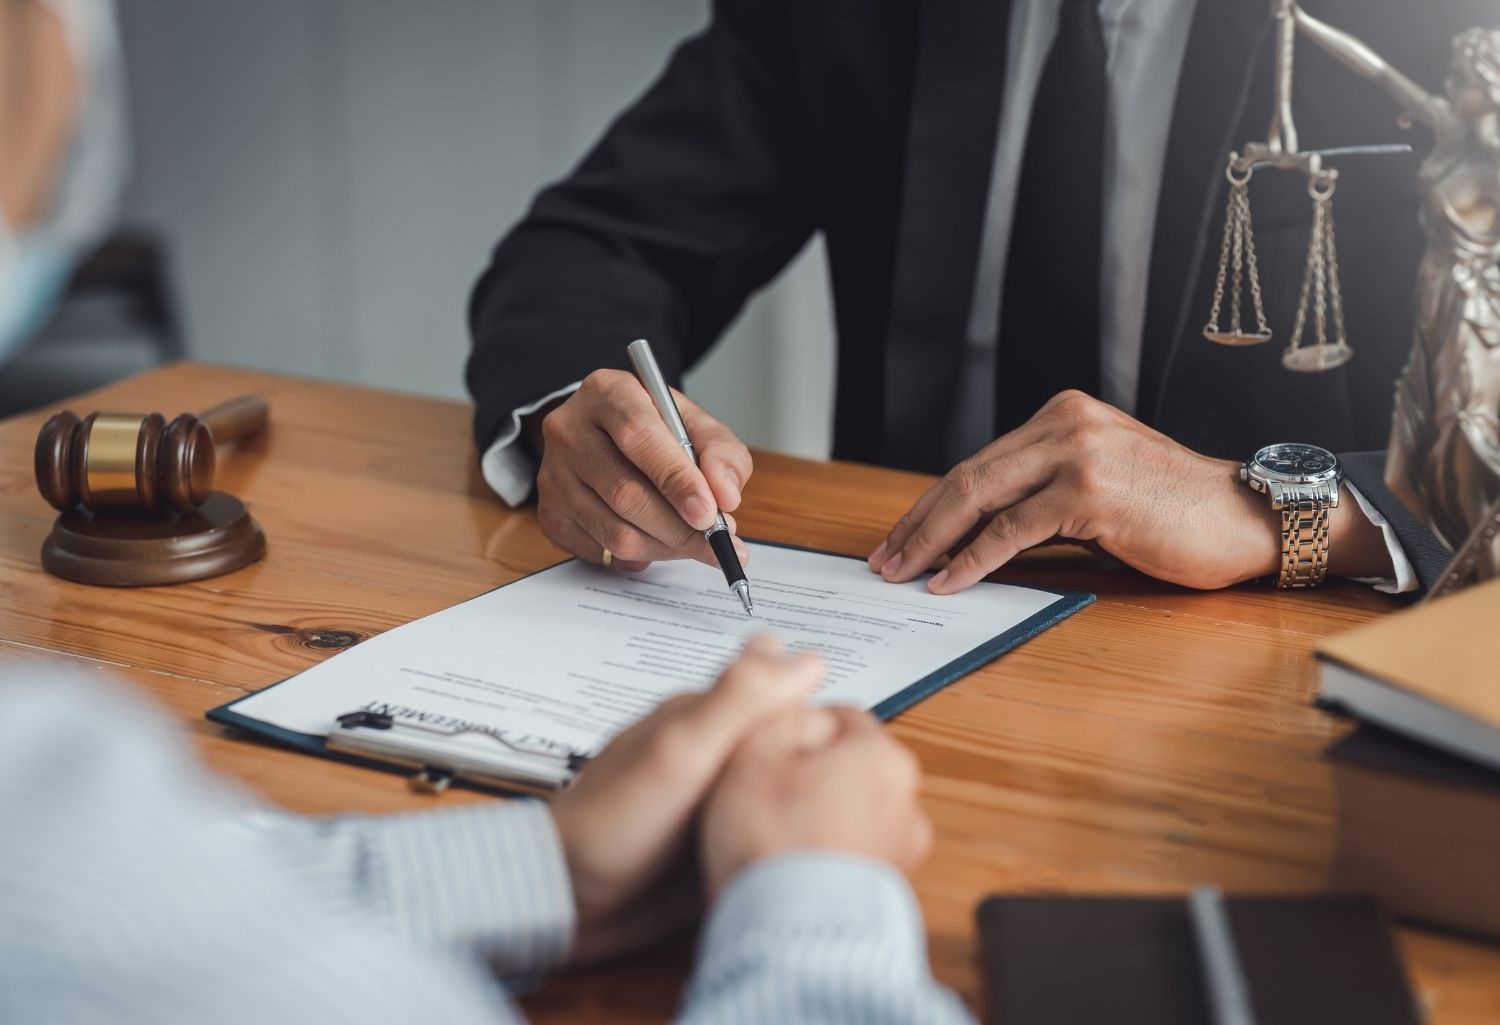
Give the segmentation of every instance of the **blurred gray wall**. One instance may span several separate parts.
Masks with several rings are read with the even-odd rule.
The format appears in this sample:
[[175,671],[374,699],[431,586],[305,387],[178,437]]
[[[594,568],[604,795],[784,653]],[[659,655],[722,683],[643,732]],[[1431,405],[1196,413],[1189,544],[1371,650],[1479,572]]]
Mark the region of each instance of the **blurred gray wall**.
[[[199,359],[461,398],[466,296],[496,239],[522,212],[538,186],[566,172],[616,113],[655,77],[675,44],[705,23],[708,0],[120,0],[120,20],[129,71],[135,156],[124,217],[166,235],[192,353]],[[814,244],[784,278],[759,298],[689,382],[687,390],[754,444],[817,456],[828,452],[833,348],[821,248]]]

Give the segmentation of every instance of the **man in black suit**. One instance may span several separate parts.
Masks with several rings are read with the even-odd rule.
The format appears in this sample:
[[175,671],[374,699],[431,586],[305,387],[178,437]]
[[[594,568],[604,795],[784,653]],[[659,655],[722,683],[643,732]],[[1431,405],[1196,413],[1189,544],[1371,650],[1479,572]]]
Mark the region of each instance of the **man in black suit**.
[[[870,557],[890,580],[911,580],[952,548],[963,549],[929,585],[938,592],[964,588],[1026,547],[1059,536],[1092,542],[1147,573],[1194,587],[1217,587],[1280,570],[1285,519],[1243,481],[1239,466],[1263,444],[1290,439],[1344,452],[1376,449],[1386,441],[1393,383],[1412,335],[1412,284],[1422,246],[1413,178],[1419,155],[1351,158],[1341,166],[1336,219],[1352,362],[1324,374],[1295,374],[1280,366],[1280,344],[1230,350],[1202,339],[1224,206],[1226,156],[1271,123],[1274,18],[1265,0],[717,0],[710,27],[678,49],[661,78],[621,117],[571,176],[548,189],[497,250],[472,299],[469,379],[486,476],[509,502],[526,500],[535,474],[542,528],[575,556],[627,566],[673,557],[711,558],[699,532],[717,507],[734,510],[753,469],[747,449],[705,411],[683,402],[702,472],[678,450],[624,366],[625,343],[649,337],[668,376],[678,376],[707,350],[749,295],[775,275],[816,230],[826,237],[839,334],[834,456],[946,474]],[[1352,456],[1319,558],[1331,573],[1395,578],[1398,590],[1431,583],[1442,556],[1380,484],[1379,456]],[[1398,5],[1306,0],[1309,12],[1360,37],[1423,83],[1442,81],[1453,35],[1490,15],[1484,0]],[[1400,141],[1388,98],[1306,43],[1299,46],[1294,108],[1304,144],[1321,148]],[[1252,191],[1268,318],[1284,338],[1298,301],[1312,207],[1302,178],[1263,172]]]

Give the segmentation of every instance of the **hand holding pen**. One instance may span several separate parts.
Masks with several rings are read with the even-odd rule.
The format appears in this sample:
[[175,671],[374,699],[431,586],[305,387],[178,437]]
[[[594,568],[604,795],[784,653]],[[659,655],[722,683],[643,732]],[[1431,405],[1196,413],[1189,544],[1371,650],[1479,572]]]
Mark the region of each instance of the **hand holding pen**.
[[[550,540],[575,557],[597,564],[611,562],[615,568],[637,571],[654,561],[691,558],[717,568],[719,563],[702,533],[714,525],[716,507],[728,514],[739,506],[741,491],[754,469],[749,451],[729,429],[681,394],[675,398],[699,459],[697,466],[675,439],[640,381],[630,371],[602,370],[589,375],[576,391],[541,420],[541,465],[537,478],[539,525]],[[733,542],[742,562],[747,555],[736,537]],[[731,535],[736,531],[733,516],[725,516]]]
[[[629,344],[627,352],[637,375],[677,443],[696,464],[697,458],[692,441],[673,394],[660,371],[648,341],[640,339]],[[734,543],[735,539],[723,513],[715,509],[712,524],[703,530],[703,535],[711,547],[729,588],[738,598],[746,614],[754,614],[748,581],[738,556],[743,547],[737,550]]]

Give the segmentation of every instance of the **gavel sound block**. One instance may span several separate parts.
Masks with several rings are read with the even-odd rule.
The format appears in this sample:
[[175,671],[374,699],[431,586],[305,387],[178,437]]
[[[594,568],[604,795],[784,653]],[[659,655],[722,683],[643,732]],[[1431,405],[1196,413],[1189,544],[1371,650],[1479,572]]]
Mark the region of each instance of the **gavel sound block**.
[[263,429],[270,413],[265,401],[245,395],[197,415],[183,414],[169,423],[160,415],[94,413],[83,419],[67,411],[54,415],[39,431],[35,456],[36,481],[43,497],[62,513],[42,548],[43,567],[57,576],[82,583],[106,586],[142,586],[184,582],[230,572],[258,559],[265,552],[265,537],[238,498],[212,490],[216,446]]

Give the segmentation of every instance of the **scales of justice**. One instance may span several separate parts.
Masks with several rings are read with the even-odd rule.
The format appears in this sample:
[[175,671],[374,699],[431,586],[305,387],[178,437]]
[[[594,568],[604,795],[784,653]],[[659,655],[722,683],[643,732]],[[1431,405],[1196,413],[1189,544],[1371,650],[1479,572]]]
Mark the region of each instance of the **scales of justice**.
[[[1249,201],[1249,180],[1258,168],[1296,171],[1306,176],[1314,211],[1300,298],[1282,364],[1292,371],[1315,372],[1340,366],[1354,355],[1345,334],[1332,211],[1339,172],[1323,163],[1330,155],[1407,150],[1405,146],[1313,151],[1300,150],[1291,108],[1294,47],[1299,34],[1387,92],[1400,108],[1403,128],[1419,122],[1434,132],[1435,146],[1418,171],[1422,223],[1427,242],[1416,282],[1416,331],[1408,361],[1398,379],[1386,468],[1386,483],[1455,555],[1430,596],[1438,596],[1480,580],[1500,577],[1500,28],[1473,28],[1457,36],[1445,97],[1426,92],[1356,38],[1308,15],[1294,0],[1271,0],[1276,22],[1275,112],[1267,139],[1230,154],[1226,171],[1230,189],[1212,309],[1203,335],[1211,341],[1229,345],[1262,344],[1273,337],[1263,310]],[[1243,322],[1243,295],[1248,283],[1254,325]],[[1228,286],[1228,324],[1222,323]],[[1313,339],[1303,340],[1311,321]]]

